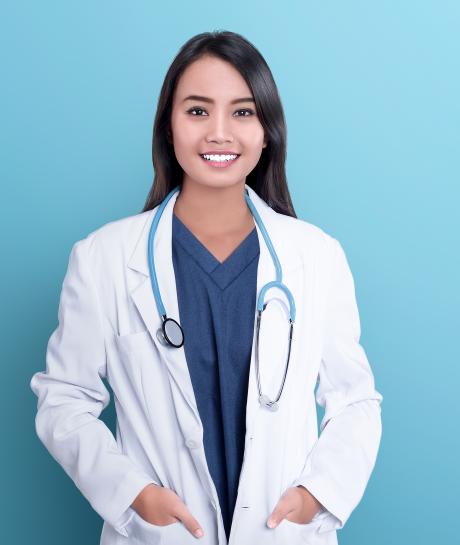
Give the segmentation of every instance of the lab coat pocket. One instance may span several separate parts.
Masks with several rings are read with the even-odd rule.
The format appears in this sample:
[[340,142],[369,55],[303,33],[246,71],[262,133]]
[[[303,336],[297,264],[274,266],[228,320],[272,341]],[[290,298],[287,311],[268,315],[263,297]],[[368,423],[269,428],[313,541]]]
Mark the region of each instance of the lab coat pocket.
[[122,377],[122,384],[130,383],[135,386],[136,392],[142,392],[145,385],[148,385],[149,393],[149,397],[158,392],[152,392],[152,388],[159,390],[167,384],[165,370],[155,345],[152,340],[148,330],[141,330],[141,331],[119,335],[114,335],[113,340],[113,344],[114,352],[111,359],[113,373]]
[[158,545],[160,544],[167,545],[181,542],[176,540],[183,539],[186,529],[180,521],[163,526],[151,524],[143,518],[133,509],[133,515],[127,530],[130,538],[136,543],[140,545]]
[[139,365],[149,352],[151,353],[154,348],[148,330],[142,330],[137,332],[121,334],[121,335],[113,334],[113,347],[116,357],[116,359],[126,367]]
[[131,405],[133,392],[140,402],[142,407],[146,408],[148,404],[146,400],[158,400],[154,404],[158,406],[169,400],[163,399],[167,390],[167,383],[165,371],[155,346],[147,329],[136,332],[113,336],[112,352],[109,357],[111,375],[109,379],[116,395],[125,399],[125,406]]
[[134,351],[145,346],[149,343],[151,344],[150,334],[148,330],[140,330],[140,331],[125,333],[119,335],[115,334],[114,337],[116,344],[122,352],[128,355],[134,350]]

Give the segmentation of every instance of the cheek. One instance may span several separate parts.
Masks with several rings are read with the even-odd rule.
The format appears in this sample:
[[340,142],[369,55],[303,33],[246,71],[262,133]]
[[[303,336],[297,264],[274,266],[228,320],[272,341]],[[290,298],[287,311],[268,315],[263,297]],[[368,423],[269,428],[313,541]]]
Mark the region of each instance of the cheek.
[[193,130],[186,130],[182,128],[181,130],[174,133],[174,149],[176,157],[181,166],[185,163],[189,162],[197,152],[198,146],[197,140]]
[[241,135],[241,140],[248,151],[254,150],[256,154],[263,145],[264,137],[264,131],[262,126],[258,123],[250,127],[246,127],[246,130]]
[[264,138],[264,133],[262,128],[256,127],[251,131],[246,133],[244,137],[243,149],[248,160],[252,162],[257,163],[263,150]]
[[174,142],[177,147],[185,150],[192,145],[193,131],[190,127],[185,124],[181,124],[180,126],[176,127],[173,126]]
[[193,124],[187,122],[187,120],[182,118],[181,114],[173,111],[171,118],[171,127],[174,137],[174,147],[177,155],[182,157],[194,143],[194,139],[196,139],[196,135],[194,130]]

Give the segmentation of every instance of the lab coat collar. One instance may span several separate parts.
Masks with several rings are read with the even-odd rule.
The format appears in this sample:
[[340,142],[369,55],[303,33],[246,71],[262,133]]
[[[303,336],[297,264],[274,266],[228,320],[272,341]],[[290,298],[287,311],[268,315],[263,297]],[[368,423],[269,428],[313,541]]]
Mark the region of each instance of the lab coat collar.
[[[184,347],[176,348],[162,345],[157,336],[157,330],[161,327],[162,319],[158,311],[152,289],[148,265],[147,244],[150,227],[158,206],[146,213],[147,217],[133,252],[127,264],[128,268],[145,276],[131,292],[131,296],[161,355],[165,358],[169,372],[199,423],[200,419],[185,356]],[[172,230],[173,208],[179,191],[171,197],[163,212],[154,239],[154,263],[160,292],[167,315],[180,322],[175,276],[172,255]],[[245,184],[250,197],[264,224],[280,261],[283,272],[283,281],[287,274],[302,265],[300,253],[296,248],[294,232],[286,232],[285,216],[274,211],[252,188]],[[260,252],[257,273],[257,296],[264,284],[276,279],[276,270],[261,231],[256,223]],[[254,368],[254,334],[250,368],[249,391],[247,406],[247,429],[251,427],[254,407],[258,404]]]
[[[286,237],[285,224],[281,224],[278,213],[273,210],[251,187],[245,184],[246,189],[268,232],[276,251],[284,272],[288,272],[300,264],[299,253],[294,251],[294,242],[291,236]],[[171,246],[172,234],[172,217],[174,205],[179,193],[174,193],[164,210],[156,232],[154,246],[154,256],[162,255],[162,263],[168,260],[172,271],[172,250]],[[147,252],[147,244],[149,229],[159,206],[159,205],[146,213],[146,220],[139,238],[135,242],[135,248],[127,264],[130,269],[140,272],[146,276],[150,276],[149,271]],[[262,254],[262,246],[266,246],[261,232],[256,224]],[[268,248],[265,248],[268,257],[272,263]],[[161,292],[163,301],[166,307],[164,296]],[[273,275],[275,275],[275,269],[273,265]],[[159,271],[155,270],[158,278]],[[159,266],[156,261],[155,268]]]

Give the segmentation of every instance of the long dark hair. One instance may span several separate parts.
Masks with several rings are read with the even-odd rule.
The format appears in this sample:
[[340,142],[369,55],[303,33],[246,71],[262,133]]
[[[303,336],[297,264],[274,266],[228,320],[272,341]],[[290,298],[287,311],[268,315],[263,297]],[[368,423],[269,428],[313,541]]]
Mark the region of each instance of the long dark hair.
[[287,184],[285,168],[286,152],[286,126],[283,109],[276,85],[268,65],[258,50],[240,34],[228,31],[213,31],[195,35],[183,45],[174,59],[165,77],[158,101],[153,131],[152,156],[155,175],[142,212],[150,210],[160,203],[171,190],[182,182],[183,171],[176,158],[169,137],[173,94],[180,76],[189,65],[207,53],[230,63],[238,70],[252,91],[258,116],[266,134],[267,143],[256,166],[246,177],[246,183],[275,211],[289,216],[296,217]]

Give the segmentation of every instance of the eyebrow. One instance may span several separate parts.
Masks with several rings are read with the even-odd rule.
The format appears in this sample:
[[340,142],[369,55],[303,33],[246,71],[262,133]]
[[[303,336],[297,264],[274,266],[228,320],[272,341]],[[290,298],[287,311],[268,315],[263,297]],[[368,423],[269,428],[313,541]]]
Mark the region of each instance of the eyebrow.
[[[210,103],[214,103],[214,100],[208,97],[197,95],[190,95],[185,98],[184,98],[183,102],[190,100],[200,101]],[[245,97],[243,98],[238,98],[231,101],[230,104],[235,104],[245,102],[255,102],[254,98],[250,97]]]

